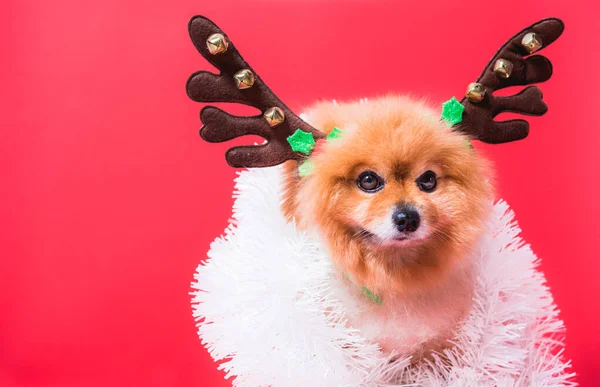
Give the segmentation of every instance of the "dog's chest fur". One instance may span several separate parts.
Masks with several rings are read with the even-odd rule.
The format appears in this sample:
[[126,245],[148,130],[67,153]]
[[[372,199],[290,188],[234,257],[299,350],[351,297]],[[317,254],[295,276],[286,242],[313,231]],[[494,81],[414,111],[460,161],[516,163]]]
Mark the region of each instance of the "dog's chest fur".
[[471,307],[473,287],[473,272],[470,263],[465,263],[451,272],[435,287],[405,295],[377,294],[382,299],[380,304],[367,297],[362,290],[343,275],[338,275],[334,281],[336,295],[346,307],[349,324],[353,327],[360,330],[363,337],[372,342],[378,343],[383,351],[387,353],[396,352],[400,355],[412,355],[417,359],[431,352],[450,346],[448,340],[452,339],[456,330]]

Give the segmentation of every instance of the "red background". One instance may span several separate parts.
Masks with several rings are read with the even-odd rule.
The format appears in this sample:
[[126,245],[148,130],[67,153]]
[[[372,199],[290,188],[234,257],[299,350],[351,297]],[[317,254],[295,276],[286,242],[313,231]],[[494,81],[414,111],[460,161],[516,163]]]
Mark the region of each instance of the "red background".
[[542,87],[550,110],[545,117],[532,119],[532,133],[526,141],[496,147],[480,146],[497,164],[500,194],[515,208],[526,239],[543,260],[542,265],[568,328],[568,351],[581,385],[592,386],[600,377],[596,352],[600,342],[598,323],[599,258],[598,203],[599,96],[600,38],[595,4],[558,1],[530,2],[510,0],[464,3],[443,0],[406,2],[222,1],[48,1],[12,0],[0,4],[0,220],[0,386],[228,386],[197,339],[188,294],[194,270],[214,237],[222,232],[230,215],[234,170],[227,167],[222,154],[228,145],[204,144],[198,136],[200,105],[188,100],[183,88],[189,73],[208,66],[195,51],[187,35],[187,19],[199,13],[210,17],[228,33],[246,58],[289,106],[298,110],[319,98],[344,100],[393,91],[426,95],[436,104],[462,92],[506,38],[541,17],[563,17],[567,26],[564,36],[546,51],[555,64],[555,77]]

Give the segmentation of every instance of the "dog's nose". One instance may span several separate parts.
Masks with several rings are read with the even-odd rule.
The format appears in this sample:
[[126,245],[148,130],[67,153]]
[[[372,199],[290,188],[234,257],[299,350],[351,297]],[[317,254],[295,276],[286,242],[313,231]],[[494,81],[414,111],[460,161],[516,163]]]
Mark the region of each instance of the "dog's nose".
[[399,231],[404,232],[413,232],[417,230],[420,224],[420,215],[416,210],[412,208],[403,207],[396,210],[396,211],[393,215],[393,221]]

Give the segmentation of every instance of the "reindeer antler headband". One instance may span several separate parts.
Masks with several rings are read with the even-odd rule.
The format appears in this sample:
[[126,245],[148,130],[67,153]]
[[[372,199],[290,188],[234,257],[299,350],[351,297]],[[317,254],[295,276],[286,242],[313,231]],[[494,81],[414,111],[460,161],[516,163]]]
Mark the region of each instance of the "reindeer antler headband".
[[226,160],[233,167],[264,167],[276,165],[290,159],[301,159],[301,153],[293,150],[287,139],[299,129],[298,134],[309,133],[316,139],[324,138],[325,134],[312,127],[297,116],[277,97],[244,60],[226,35],[211,21],[201,16],[196,16],[189,21],[189,33],[195,46],[202,56],[221,71],[219,75],[203,71],[194,73],[187,81],[187,92],[191,99],[200,102],[234,102],[252,106],[261,110],[262,115],[250,117],[233,116],[218,108],[207,106],[202,109],[200,116],[204,125],[200,131],[201,137],[208,142],[221,142],[249,134],[259,135],[267,140],[266,144],[255,146],[240,146],[229,149],[226,154]]
[[[187,92],[191,99],[200,102],[233,102],[252,106],[261,110],[262,115],[246,117],[233,116],[218,108],[209,106],[203,108],[200,115],[203,125],[199,133],[203,139],[210,142],[224,142],[244,135],[253,134],[263,137],[267,142],[261,145],[232,147],[226,152],[226,161],[233,167],[264,167],[277,165],[288,160],[302,160],[311,152],[315,140],[323,139],[327,136],[299,118],[277,97],[244,60],[226,35],[211,21],[201,16],[196,16],[189,21],[189,33],[195,46],[202,56],[221,71],[219,75],[204,71],[193,73],[186,85]],[[532,85],[513,96],[495,97],[493,91],[512,86],[530,85],[548,80],[552,74],[552,64],[546,57],[532,54],[554,42],[563,33],[564,25],[560,19],[550,18],[535,23],[515,35],[504,44],[488,64],[476,82],[470,84],[465,97],[459,102],[454,97],[443,105],[441,118],[453,126],[454,130],[464,132],[474,139],[493,144],[497,144],[524,139],[529,133],[529,123],[522,119],[496,122],[493,117],[503,112],[514,112],[526,115],[543,115],[548,109],[542,98],[541,89]]]

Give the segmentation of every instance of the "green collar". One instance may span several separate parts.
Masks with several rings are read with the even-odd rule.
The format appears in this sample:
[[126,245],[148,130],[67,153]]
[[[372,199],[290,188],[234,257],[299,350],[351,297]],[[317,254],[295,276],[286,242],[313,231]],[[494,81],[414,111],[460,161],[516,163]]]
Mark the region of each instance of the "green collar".
[[[374,293],[369,289],[366,287],[360,287],[361,292],[369,299],[373,302],[378,305],[381,305],[383,301],[381,296],[378,295]],[[355,285],[355,282],[350,275],[350,274],[344,271],[343,273],[346,278]]]

